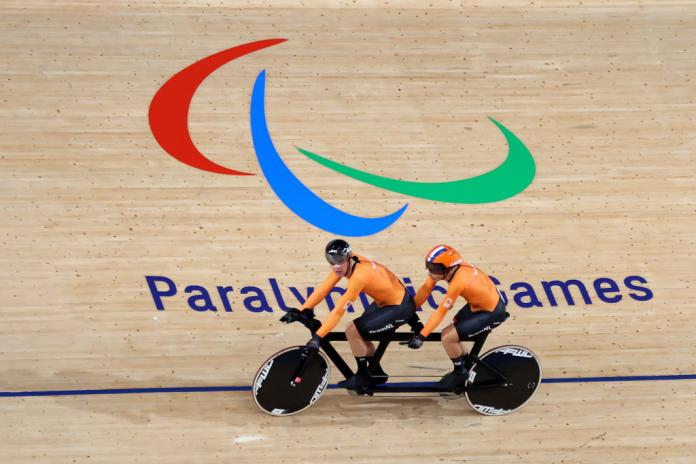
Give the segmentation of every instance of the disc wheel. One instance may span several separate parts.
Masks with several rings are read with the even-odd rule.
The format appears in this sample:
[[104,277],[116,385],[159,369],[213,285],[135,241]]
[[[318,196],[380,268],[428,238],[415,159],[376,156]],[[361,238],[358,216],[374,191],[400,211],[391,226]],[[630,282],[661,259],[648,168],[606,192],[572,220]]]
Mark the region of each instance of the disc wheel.
[[291,383],[292,377],[302,360],[304,346],[296,346],[279,351],[266,360],[261,366],[254,377],[252,393],[256,405],[265,413],[276,416],[286,416],[296,414],[309,407],[320,398],[328,384],[330,369],[328,361],[323,353],[319,352],[314,355],[304,370],[301,382],[293,387]]
[[[528,349],[520,346],[508,345],[492,349],[479,358],[481,362],[475,363],[472,367],[465,388],[465,397],[473,409],[484,415],[506,415],[519,409],[532,398],[538,387],[542,376],[541,366],[535,354]],[[503,381],[488,366],[498,371],[506,377],[509,382],[506,386],[500,385]]]

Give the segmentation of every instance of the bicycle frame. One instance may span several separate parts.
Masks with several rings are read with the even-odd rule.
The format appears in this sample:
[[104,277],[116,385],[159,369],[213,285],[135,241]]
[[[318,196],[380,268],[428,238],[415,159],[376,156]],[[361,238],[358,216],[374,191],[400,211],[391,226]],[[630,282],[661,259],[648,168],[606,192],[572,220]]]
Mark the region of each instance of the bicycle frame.
[[[496,378],[481,384],[467,385],[454,393],[462,393],[468,390],[498,387],[505,387],[511,385],[510,381],[499,371],[478,358],[489,332],[485,332],[477,336],[460,341],[475,343],[466,358],[466,366],[469,370],[475,363],[488,369]],[[346,379],[355,374],[330,342],[348,340],[344,332],[331,332],[322,339],[320,346],[326,354]],[[437,393],[452,392],[452,390],[442,388],[435,385],[387,385],[372,386],[365,389],[365,393],[382,392],[395,393]],[[367,340],[380,342],[373,356],[377,363],[381,360],[387,348],[392,341],[398,341],[402,342],[410,340],[414,334],[410,332],[395,332],[387,335],[379,334]],[[317,319],[298,318],[297,321],[301,323],[311,331],[318,321]],[[424,341],[428,342],[441,341],[441,333],[432,333]],[[299,365],[292,380],[300,377],[306,362]]]

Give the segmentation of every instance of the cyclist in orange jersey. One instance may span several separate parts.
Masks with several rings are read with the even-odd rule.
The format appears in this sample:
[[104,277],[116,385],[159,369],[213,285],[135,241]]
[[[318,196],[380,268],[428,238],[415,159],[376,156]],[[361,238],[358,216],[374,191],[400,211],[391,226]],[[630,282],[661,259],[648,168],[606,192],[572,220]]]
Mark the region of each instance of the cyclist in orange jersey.
[[417,349],[421,347],[424,339],[438,326],[460,296],[467,300],[466,304],[455,316],[452,323],[442,330],[441,341],[454,366],[453,371],[444,376],[438,384],[444,388],[452,388],[462,385],[468,377],[465,361],[466,354],[459,340],[469,340],[476,335],[490,331],[502,323],[506,318],[505,304],[493,282],[483,271],[464,261],[456,250],[446,245],[437,245],[427,252],[425,259],[428,276],[415,295],[415,306],[420,307],[432,292],[437,281],[444,280],[448,283],[447,293],[436,311],[431,315],[424,328],[408,342],[409,348]]
[[[311,310],[320,303],[343,277],[348,279],[347,289],[329,315],[307,344],[308,349],[318,350],[322,338],[335,328],[350,305],[364,292],[374,300],[361,316],[352,321],[346,328],[345,333],[357,363],[357,373],[350,378],[338,383],[341,387],[353,389],[386,382],[387,377],[378,363],[373,363],[372,358],[376,349],[373,343],[365,339],[380,334],[389,334],[405,323],[417,320],[415,304],[412,297],[395,274],[382,265],[366,257],[353,253],[348,242],[336,238],[328,243],[325,250],[325,256],[332,269],[322,284],[317,287],[305,302],[301,311]],[[280,320],[286,322],[292,320],[293,314],[287,314]]]

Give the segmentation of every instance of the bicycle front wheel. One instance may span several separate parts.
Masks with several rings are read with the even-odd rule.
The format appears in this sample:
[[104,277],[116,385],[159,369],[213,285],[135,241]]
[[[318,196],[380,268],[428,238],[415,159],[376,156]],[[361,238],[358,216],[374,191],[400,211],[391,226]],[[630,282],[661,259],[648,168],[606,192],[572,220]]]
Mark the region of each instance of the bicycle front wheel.
[[328,361],[323,353],[319,352],[314,355],[307,365],[303,373],[301,382],[295,386],[291,383],[293,375],[302,360],[303,346],[295,346],[277,352],[264,362],[254,377],[252,393],[256,405],[265,413],[276,416],[286,416],[298,413],[315,403],[321,396],[328,384],[330,369]]

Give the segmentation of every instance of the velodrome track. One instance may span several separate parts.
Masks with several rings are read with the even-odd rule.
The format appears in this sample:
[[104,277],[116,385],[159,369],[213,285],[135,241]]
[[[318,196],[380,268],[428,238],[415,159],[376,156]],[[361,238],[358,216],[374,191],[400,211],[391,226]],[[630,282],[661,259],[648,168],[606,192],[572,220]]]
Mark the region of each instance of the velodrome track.
[[[0,231],[0,450],[6,463],[161,462],[261,462],[692,463],[696,458],[694,399],[696,395],[696,352],[694,288],[696,211],[695,148],[696,2],[441,2],[424,8],[421,2],[125,2],[0,0],[0,124],[0,171],[3,219]],[[489,337],[488,347],[509,343],[529,346],[542,360],[545,379],[531,403],[508,417],[483,417],[462,401],[424,398],[357,398],[331,387],[311,409],[285,419],[259,413],[248,393],[255,370],[272,352],[308,340],[304,328],[279,324],[283,305],[292,306],[327,273],[322,246],[335,235],[294,214],[276,195],[258,161],[250,124],[251,95],[258,75],[265,70],[265,115],[275,147],[291,172],[322,199],[348,214],[374,218],[408,207],[393,225],[372,235],[348,238],[354,249],[383,263],[416,288],[424,277],[423,253],[436,242],[447,242],[496,278],[512,317]],[[509,144],[489,117],[501,123],[522,141],[534,157],[537,172],[529,188],[501,202],[475,204],[449,203],[403,195],[348,178],[307,159],[296,146],[379,176],[419,182],[440,182],[471,177],[495,168],[505,159]],[[153,134],[149,114],[152,99],[169,78],[196,61],[241,44],[275,38],[288,40],[227,62],[199,83],[188,112],[188,128],[195,147],[215,164],[254,175],[238,177],[197,169],[170,156]],[[442,375],[451,365],[435,343],[417,352],[394,345],[383,363],[391,374]],[[158,310],[156,292],[166,292],[168,280],[177,288]]]

